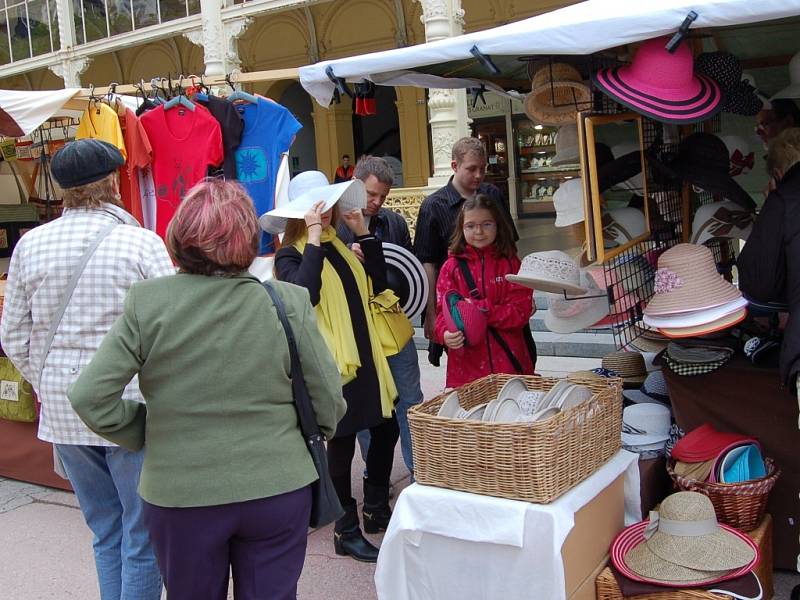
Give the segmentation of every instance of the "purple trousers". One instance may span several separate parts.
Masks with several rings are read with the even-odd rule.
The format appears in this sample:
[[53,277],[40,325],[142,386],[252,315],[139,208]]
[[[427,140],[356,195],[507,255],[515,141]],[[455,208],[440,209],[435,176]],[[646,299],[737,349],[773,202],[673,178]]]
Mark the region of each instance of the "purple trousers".
[[311,488],[307,486],[297,490],[268,498],[215,506],[182,508],[160,507],[144,502],[144,521],[150,536],[169,600],[223,600],[227,598],[229,571],[232,572],[236,600],[295,600],[297,585],[304,563],[311,503]]

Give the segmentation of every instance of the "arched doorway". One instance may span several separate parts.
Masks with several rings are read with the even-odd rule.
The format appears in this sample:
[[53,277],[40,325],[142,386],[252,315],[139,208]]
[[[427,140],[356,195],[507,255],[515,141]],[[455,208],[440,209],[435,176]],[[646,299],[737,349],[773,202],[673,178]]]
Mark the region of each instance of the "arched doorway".
[[375,115],[362,116],[355,114],[355,102],[353,118],[353,137],[356,157],[368,154],[385,158],[391,165],[395,173],[394,187],[403,187],[403,174],[401,148],[401,141],[395,88],[387,86],[376,86],[375,91],[376,111]]

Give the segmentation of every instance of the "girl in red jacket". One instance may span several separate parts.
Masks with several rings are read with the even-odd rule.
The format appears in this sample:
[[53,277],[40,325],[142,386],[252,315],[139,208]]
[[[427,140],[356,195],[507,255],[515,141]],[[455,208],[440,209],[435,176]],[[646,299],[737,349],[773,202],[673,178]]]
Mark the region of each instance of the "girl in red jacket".
[[[535,366],[535,347],[527,327],[533,311],[532,290],[506,281],[505,274],[517,274],[520,264],[511,227],[495,201],[487,195],[479,194],[474,198],[464,202],[452,237],[448,258],[440,269],[436,289],[436,313],[435,340],[448,348],[448,358],[446,386],[457,387],[492,373],[533,374]],[[442,311],[448,309],[444,295],[453,289],[470,302],[475,303],[487,318],[487,332],[485,338],[466,345],[464,333],[447,331]]]

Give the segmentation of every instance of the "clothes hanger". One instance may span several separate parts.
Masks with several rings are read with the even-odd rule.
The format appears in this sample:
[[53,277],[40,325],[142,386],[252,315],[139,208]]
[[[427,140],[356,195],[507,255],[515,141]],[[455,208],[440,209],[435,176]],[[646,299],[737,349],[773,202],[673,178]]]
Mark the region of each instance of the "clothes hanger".
[[100,99],[96,96],[95,97],[94,91],[95,87],[93,83],[90,83],[89,86],[90,91],[89,98],[89,108],[90,110],[93,103],[96,108],[96,114],[99,115],[101,110],[99,103]]
[[179,105],[185,107],[191,111],[195,111],[195,104],[188,99],[185,94],[182,85],[183,79],[183,75],[181,75],[176,90],[178,94],[164,104],[164,111],[169,110]]
[[237,90],[234,85],[230,78],[229,74],[224,78],[233,91],[233,93],[228,96],[227,99],[230,102],[242,101],[253,104],[258,104],[258,99],[254,95],[247,93],[241,90]]

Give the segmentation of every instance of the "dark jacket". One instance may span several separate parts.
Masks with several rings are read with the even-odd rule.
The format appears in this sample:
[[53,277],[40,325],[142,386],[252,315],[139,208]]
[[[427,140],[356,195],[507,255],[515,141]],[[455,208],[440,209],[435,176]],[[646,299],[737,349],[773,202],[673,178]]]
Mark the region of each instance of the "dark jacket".
[[[368,226],[370,232],[379,240],[383,242],[387,242],[401,246],[412,252],[412,244],[408,225],[404,217],[400,214],[387,208],[381,207],[378,212],[374,217],[370,218]],[[340,222],[337,226],[337,236],[349,247],[355,240],[354,235],[344,222]]]
[[781,353],[780,370],[784,384],[791,385],[800,368],[800,164],[796,164],[784,175],[776,190],[769,194],[753,227],[752,232],[737,262],[739,273],[740,288],[748,297],[761,302],[786,302],[789,306],[789,318],[786,325]]

